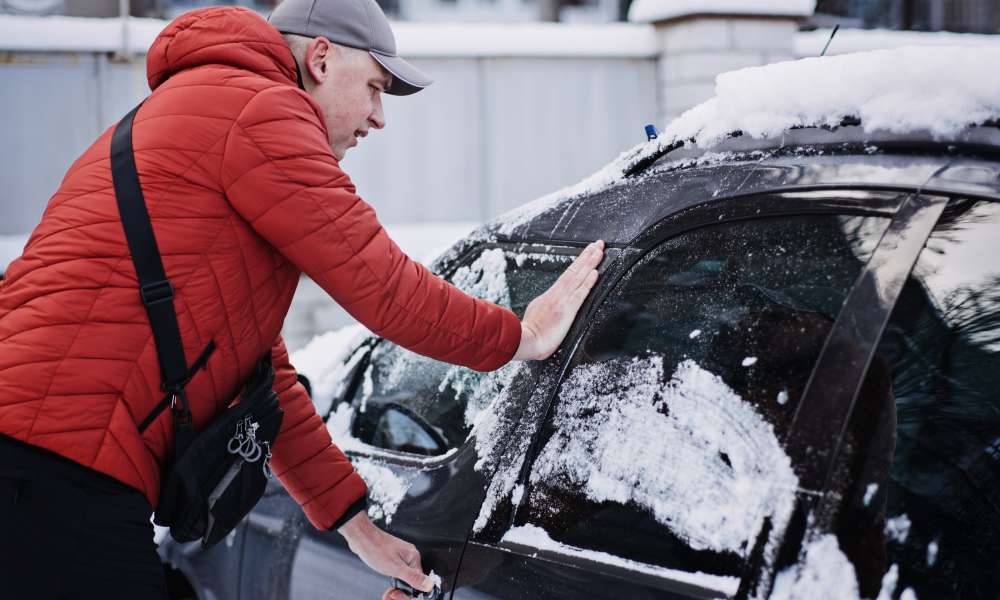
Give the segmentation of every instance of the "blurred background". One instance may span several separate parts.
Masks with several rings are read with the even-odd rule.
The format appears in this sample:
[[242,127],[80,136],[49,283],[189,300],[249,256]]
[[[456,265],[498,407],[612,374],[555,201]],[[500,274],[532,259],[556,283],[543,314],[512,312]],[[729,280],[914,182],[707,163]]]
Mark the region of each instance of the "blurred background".
[[[993,0],[817,0],[815,11],[816,23],[837,21],[849,27],[884,28],[923,31],[945,31],[976,33],[996,33],[1000,27],[1000,4]],[[522,22],[526,21],[605,22],[626,20],[631,0],[380,0],[379,4],[390,18],[409,21],[467,21]],[[52,14],[97,17],[119,16],[119,0],[0,0],[0,12],[15,14],[48,15]],[[281,0],[234,0],[227,2],[204,0],[129,0],[129,9],[134,16],[163,18],[170,19],[186,11],[203,6],[229,4],[245,6],[265,14]]]
[[[713,95],[715,75],[734,69],[818,55],[829,40],[833,26],[842,26],[827,54],[910,45],[976,45],[1000,43],[1000,0],[485,0],[378,0],[393,22],[399,51],[437,80],[434,85],[413,97],[385,99],[388,128],[373,133],[348,155],[342,165],[398,243],[416,259],[427,259],[479,224],[534,198],[573,184],[645,138],[644,124],[660,126]],[[94,139],[149,93],[145,77],[145,51],[172,17],[198,7],[225,4],[245,6],[266,15],[279,0],[0,0],[0,245],[0,272],[17,256],[69,165]],[[313,335],[351,321],[317,286],[304,278],[286,323],[285,337],[293,350]]]

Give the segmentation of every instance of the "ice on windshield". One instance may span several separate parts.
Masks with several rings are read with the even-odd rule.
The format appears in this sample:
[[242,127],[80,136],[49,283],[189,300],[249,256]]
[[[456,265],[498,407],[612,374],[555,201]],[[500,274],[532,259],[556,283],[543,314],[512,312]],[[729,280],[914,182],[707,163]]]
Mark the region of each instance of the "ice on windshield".
[[577,367],[562,386],[553,425],[555,430],[532,468],[531,483],[580,490],[595,502],[633,503],[647,509],[660,522],[695,549],[727,551],[745,555],[754,542],[766,517],[770,517],[776,531],[782,531],[792,511],[797,481],[789,459],[776,438],[772,426],[716,376],[689,360],[680,363],[668,382],[662,356],[654,355],[644,358],[622,359]]

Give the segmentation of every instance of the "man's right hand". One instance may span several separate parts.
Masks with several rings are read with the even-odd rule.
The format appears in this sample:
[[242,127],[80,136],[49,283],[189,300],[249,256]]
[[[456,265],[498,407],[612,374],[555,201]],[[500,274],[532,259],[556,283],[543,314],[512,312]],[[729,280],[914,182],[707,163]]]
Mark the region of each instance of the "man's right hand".
[[[416,589],[426,592],[432,591],[434,584],[434,579],[422,571],[420,554],[415,546],[381,530],[372,523],[365,512],[360,512],[337,530],[345,537],[351,550],[370,568],[389,577],[401,579]],[[410,597],[400,590],[388,589],[383,596],[383,600],[406,600]]]
[[548,290],[530,302],[521,323],[522,333],[520,345],[513,358],[515,360],[543,360],[551,356],[563,341],[578,311],[598,278],[597,267],[603,258],[604,242],[599,239],[586,248]]

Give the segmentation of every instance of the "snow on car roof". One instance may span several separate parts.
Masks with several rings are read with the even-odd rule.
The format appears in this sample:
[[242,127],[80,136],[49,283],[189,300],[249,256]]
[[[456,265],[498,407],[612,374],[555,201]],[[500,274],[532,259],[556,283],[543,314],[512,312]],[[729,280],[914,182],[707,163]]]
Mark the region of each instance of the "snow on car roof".
[[648,162],[681,145],[710,151],[737,133],[750,138],[777,138],[792,129],[806,127],[838,127],[847,117],[860,119],[860,126],[869,134],[914,135],[940,139],[956,135],[968,127],[1000,119],[1000,81],[991,75],[990,65],[1000,64],[1000,45],[959,47],[907,47],[789,61],[724,73],[716,78],[716,96],[678,116],[656,139],[635,146],[583,181],[510,211],[492,223],[500,235],[509,235],[560,203],[597,192],[622,182],[635,166]]
[[1000,117],[1000,81],[991,75],[990,65],[1000,64],[1000,47],[910,47],[833,56],[808,58],[728,72],[717,76],[715,97],[689,110],[667,127],[662,138],[667,142],[692,139],[700,146],[711,147],[737,131],[756,138],[774,137],[794,127],[817,126],[835,127],[848,117],[857,117],[866,132],[884,131],[900,134],[925,131],[936,138],[952,135],[964,128]]
[[750,15],[773,15],[803,17],[812,15],[815,8],[816,0],[637,0],[631,5],[628,15],[630,21],[655,21],[672,19],[695,14]]

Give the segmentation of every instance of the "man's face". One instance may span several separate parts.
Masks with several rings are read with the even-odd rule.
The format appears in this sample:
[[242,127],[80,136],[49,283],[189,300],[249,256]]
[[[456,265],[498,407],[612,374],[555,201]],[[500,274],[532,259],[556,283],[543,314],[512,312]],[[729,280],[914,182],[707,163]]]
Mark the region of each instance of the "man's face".
[[366,51],[334,46],[324,38],[317,38],[310,43],[306,55],[305,66],[308,93],[315,99],[322,109],[328,130],[330,147],[338,161],[343,159],[348,149],[356,145],[358,137],[365,137],[371,128],[380,129],[385,126],[385,118],[382,107],[382,94],[391,82],[391,75]]

